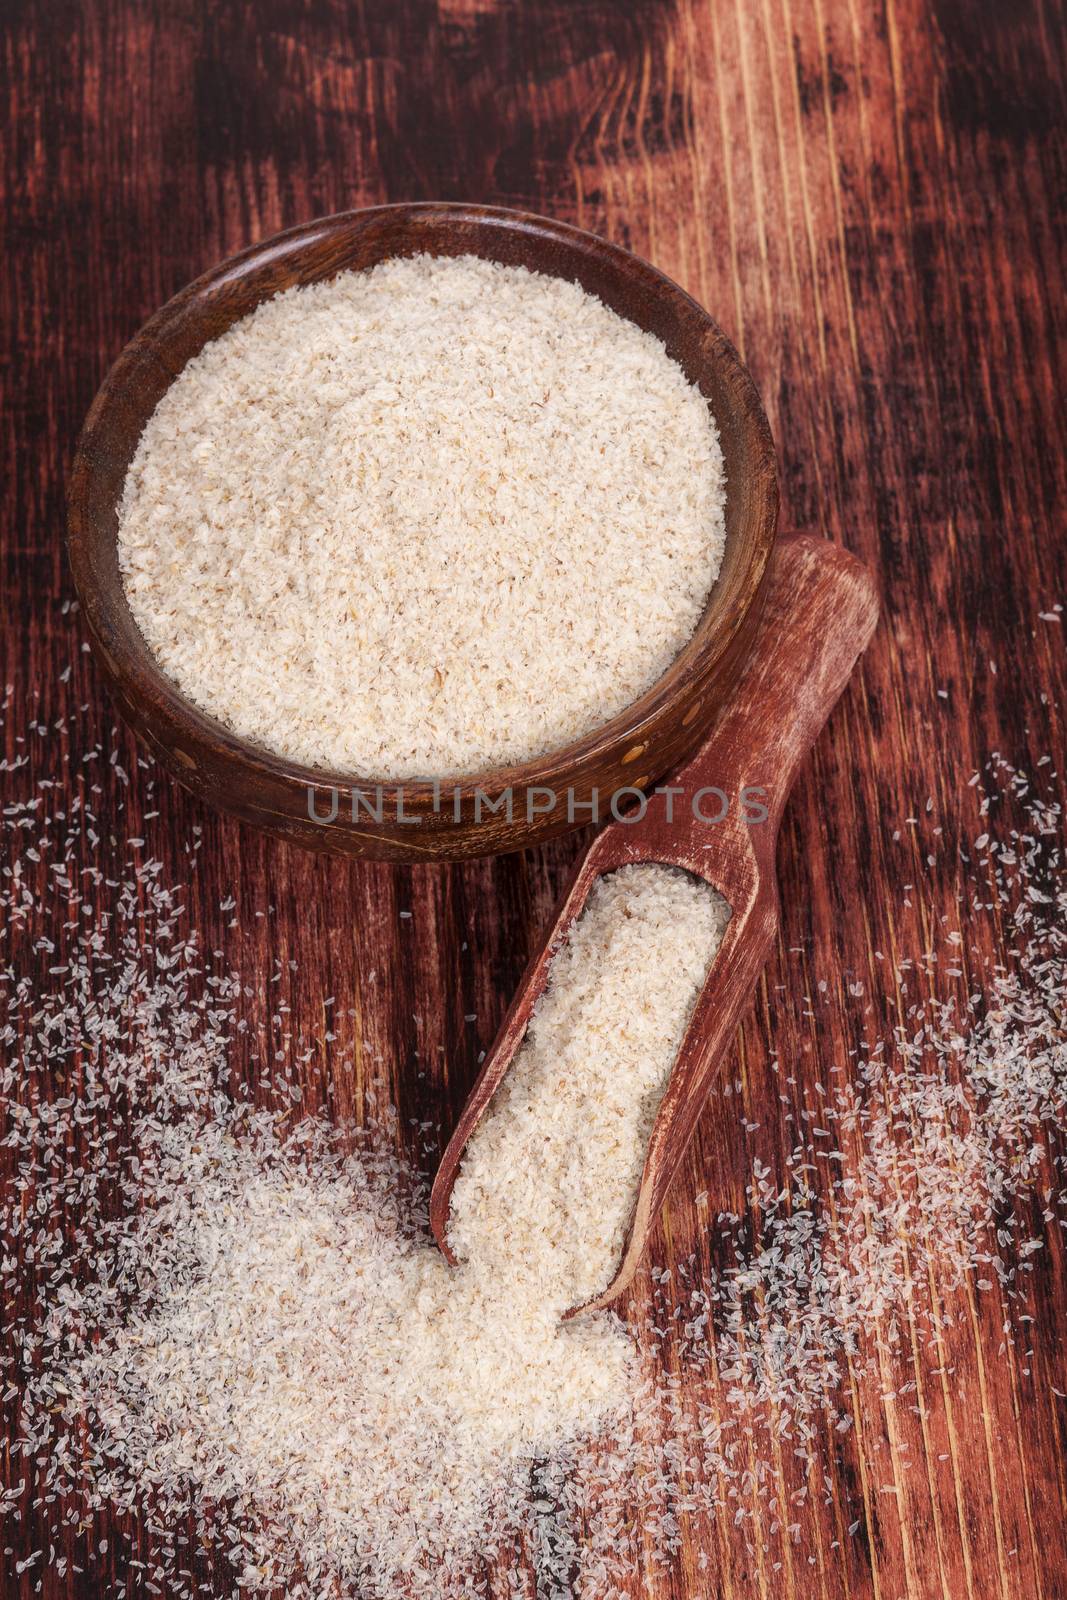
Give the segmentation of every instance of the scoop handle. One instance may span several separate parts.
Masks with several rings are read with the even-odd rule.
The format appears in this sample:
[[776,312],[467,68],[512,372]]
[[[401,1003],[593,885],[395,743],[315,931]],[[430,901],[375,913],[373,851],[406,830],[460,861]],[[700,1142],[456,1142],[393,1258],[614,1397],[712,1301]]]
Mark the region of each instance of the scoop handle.
[[692,805],[700,790],[722,791],[732,807],[740,807],[742,792],[759,791],[748,801],[751,809],[766,805],[768,826],[761,830],[773,841],[794,778],[846,684],[857,659],[874,632],[879,610],[877,590],[870,570],[846,550],[823,539],[798,534],[779,541],[771,558],[763,608],[747,663],[735,690],[703,744],[669,782],[684,793],[674,799],[673,811],[682,818],[683,831],[709,832],[701,820],[723,803],[713,792]]
[[[631,1280],[717,1072],[726,1058],[776,935],[779,914],[774,855],[781,813],[798,768],[818,736],[875,627],[878,614],[877,590],[870,571],[844,550],[826,541],[798,535],[777,545],[770,570],[767,596],[750,657],[736,691],[702,747],[673,779],[676,826],[652,814],[624,840],[625,824],[594,842],[600,872],[630,861],[656,859],[700,874],[722,892],[731,908],[731,919],[690,1018],[653,1125],[627,1240],[614,1280],[585,1310],[610,1304]],[[709,826],[694,816],[694,801],[710,785],[731,799],[730,809],[720,825]],[[737,796],[762,789],[767,815],[759,825],[743,817]]]

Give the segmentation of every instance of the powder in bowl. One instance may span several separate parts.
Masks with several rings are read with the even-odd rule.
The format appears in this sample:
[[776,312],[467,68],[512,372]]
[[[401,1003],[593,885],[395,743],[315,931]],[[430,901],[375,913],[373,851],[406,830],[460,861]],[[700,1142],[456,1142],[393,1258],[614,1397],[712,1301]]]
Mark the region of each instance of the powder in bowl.
[[538,757],[594,730],[650,689],[691,637],[722,562],[725,490],[721,446],[707,402],[661,343],[572,282],[471,257],[434,258],[423,254],[281,293],[207,345],[175,378],[145,428],[128,473],[119,513],[118,558],[132,614],[162,669],[187,698],[249,741],[310,766],[389,781],[470,774]]

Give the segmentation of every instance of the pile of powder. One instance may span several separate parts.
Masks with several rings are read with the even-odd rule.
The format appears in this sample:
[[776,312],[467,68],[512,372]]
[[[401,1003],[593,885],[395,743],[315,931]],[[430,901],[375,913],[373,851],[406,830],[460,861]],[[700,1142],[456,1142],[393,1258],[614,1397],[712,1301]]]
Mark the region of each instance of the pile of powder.
[[[532,1464],[561,1445],[626,1416],[632,1391],[632,1344],[614,1318],[593,1317],[563,1328],[560,1314],[610,1280],[635,1195],[652,1115],[726,920],[721,899],[704,883],[668,868],[631,866],[598,884],[566,950],[556,958],[531,1041],[514,1063],[520,1087],[487,1120],[473,1153],[474,1180],[457,1186],[453,1215],[467,1262],[453,1273],[437,1250],[407,1239],[359,1161],[332,1166],[320,1139],[314,1178],[304,1177],[289,1156],[214,1128],[177,1133],[166,1193],[138,1240],[137,1258],[152,1262],[152,1302],[95,1347],[65,1382],[105,1424],[113,1454],[144,1480],[195,1483],[203,1495],[232,1501],[255,1523],[283,1519],[307,1577],[358,1579],[367,1594],[387,1596],[415,1567],[431,1579],[444,1556],[476,1550],[491,1519],[492,1499],[523,1490]],[[564,1074],[576,1081],[550,1106],[553,1089]]]
[[627,707],[659,678],[693,633],[720,565],[724,538],[723,454],[706,400],[657,341],[572,282],[477,259],[415,256],[279,294],[211,343],[178,375],[149,420],[130,467],[119,513],[119,561],[131,610],[159,664],[187,697],[242,736],[304,764],[386,780],[469,774],[538,756],[586,733]]
[[325,1125],[306,1122],[281,1141],[272,1116],[212,1103],[212,1065],[190,1038],[175,1060],[164,1059],[151,1016],[131,1039],[128,1087],[148,1138],[136,1161],[138,1209],[114,1230],[100,1280],[66,1284],[61,1313],[65,1328],[96,1333],[56,1359],[35,1404],[90,1418],[96,1493],[130,1508],[149,1490],[172,1521],[190,1504],[225,1503],[246,1586],[305,1581],[313,1592],[339,1578],[369,1596],[440,1591],[440,1564],[458,1572],[522,1513],[532,1468],[547,1456],[628,1419],[636,1386],[633,1342],[616,1318],[599,1314],[562,1326],[561,1313],[608,1283],[622,1245],[654,1111],[728,915],[709,885],[667,867],[626,867],[598,883],[552,973],[529,1037],[511,1069],[516,1084],[493,1105],[456,1191],[453,1218],[466,1261],[452,1271],[396,1203],[407,1186],[396,1164],[367,1147],[347,1154]]

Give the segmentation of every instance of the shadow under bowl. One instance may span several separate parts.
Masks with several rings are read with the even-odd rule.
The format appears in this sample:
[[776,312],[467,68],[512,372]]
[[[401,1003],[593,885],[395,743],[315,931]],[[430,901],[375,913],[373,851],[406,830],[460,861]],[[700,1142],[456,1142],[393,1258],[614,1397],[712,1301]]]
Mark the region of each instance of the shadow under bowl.
[[[708,314],[677,285],[640,258],[590,233],[534,214],[463,204],[420,203],[384,206],[330,216],[284,232],[226,260],[183,289],[145,324],[114,363],[94,401],[77,447],[69,495],[69,550],[75,583],[95,651],[124,715],[150,750],[189,791],[250,823],[303,846],[354,856],[400,861],[453,860],[513,851],[587,824],[594,790],[605,813],[611,795],[647,787],[691,752],[734,687],[747,653],[776,527],[778,500],[773,441],[756,389],[732,345]],[[244,740],[193,705],[163,673],[140,632],[126,600],[117,558],[118,510],[129,466],[144,428],[165,391],[193,355],[264,301],[283,290],[414,253],[448,256],[470,254],[572,280],[659,340],[706,397],[720,433],[727,481],[724,562],[694,635],[664,675],[627,709],[586,736],[535,760],[461,779],[380,784],[372,777],[311,769]]]

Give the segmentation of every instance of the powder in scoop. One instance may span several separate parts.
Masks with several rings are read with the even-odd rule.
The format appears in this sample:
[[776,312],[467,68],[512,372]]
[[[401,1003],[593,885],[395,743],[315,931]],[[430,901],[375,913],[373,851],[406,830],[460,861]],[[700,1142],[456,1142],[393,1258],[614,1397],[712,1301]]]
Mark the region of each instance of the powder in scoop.
[[163,669],[187,697],[240,735],[304,764],[386,780],[468,774],[538,756],[585,734],[628,706],[659,678],[691,637],[721,563],[724,537],[723,455],[708,403],[658,341],[571,282],[470,257],[414,256],[280,294],[206,346],[169,387],[149,421],[130,466],[120,510],[118,556],[132,614]]
[[479,1264],[501,1283],[518,1277],[536,1284],[537,1296],[559,1313],[602,1292],[619,1264],[651,1129],[685,1026],[730,917],[729,905],[707,883],[669,867],[627,866],[595,882],[583,913],[551,965],[550,979],[512,1064],[469,1144],[453,1191],[449,1239],[456,1256]]

